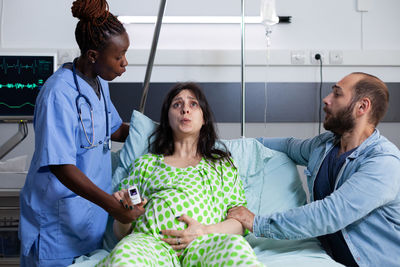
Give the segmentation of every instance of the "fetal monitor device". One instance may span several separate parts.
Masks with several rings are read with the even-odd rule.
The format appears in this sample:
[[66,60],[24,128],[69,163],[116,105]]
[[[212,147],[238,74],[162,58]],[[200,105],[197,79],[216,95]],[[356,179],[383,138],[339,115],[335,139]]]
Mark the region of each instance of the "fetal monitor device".
[[128,192],[131,200],[134,205],[140,204],[141,202],[141,200],[138,188],[136,188],[138,187],[134,185],[130,187],[129,186]]

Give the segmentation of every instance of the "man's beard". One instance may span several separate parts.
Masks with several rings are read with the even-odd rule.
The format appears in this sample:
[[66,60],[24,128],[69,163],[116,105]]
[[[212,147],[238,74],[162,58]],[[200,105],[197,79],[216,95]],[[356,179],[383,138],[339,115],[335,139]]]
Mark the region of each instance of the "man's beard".
[[[329,115],[331,116],[327,119],[326,117],[323,125],[325,129],[332,132],[337,135],[342,135],[343,133],[351,131],[354,128],[355,124],[355,120],[352,113],[353,113],[354,108],[355,104],[353,101],[349,106],[343,108],[336,113],[336,115],[331,113]],[[327,113],[326,109],[324,107],[324,111]]]

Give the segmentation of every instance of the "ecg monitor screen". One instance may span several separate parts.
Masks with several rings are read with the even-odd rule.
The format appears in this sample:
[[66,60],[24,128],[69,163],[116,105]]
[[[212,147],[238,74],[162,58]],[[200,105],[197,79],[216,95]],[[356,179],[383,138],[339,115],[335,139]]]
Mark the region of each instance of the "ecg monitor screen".
[[46,56],[40,55],[36,56],[30,55],[0,55],[0,119],[32,119],[34,112],[34,107],[36,98],[45,81],[53,74],[55,67],[55,56]]

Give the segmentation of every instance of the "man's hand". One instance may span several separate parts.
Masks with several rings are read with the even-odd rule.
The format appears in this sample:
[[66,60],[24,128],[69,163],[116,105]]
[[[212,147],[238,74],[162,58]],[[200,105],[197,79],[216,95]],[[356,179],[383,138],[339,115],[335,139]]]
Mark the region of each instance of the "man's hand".
[[160,234],[166,235],[171,237],[169,238],[162,238],[162,240],[171,245],[174,250],[185,249],[193,240],[202,235],[206,234],[206,226],[200,223],[194,219],[185,214],[176,218],[179,221],[184,222],[189,226],[184,230],[166,230],[160,231]]
[[228,210],[227,219],[232,218],[230,219],[234,219],[240,222],[243,226],[245,228],[253,232],[253,223],[255,215],[255,214],[250,211],[246,208],[242,206],[238,206],[240,207],[234,207]]

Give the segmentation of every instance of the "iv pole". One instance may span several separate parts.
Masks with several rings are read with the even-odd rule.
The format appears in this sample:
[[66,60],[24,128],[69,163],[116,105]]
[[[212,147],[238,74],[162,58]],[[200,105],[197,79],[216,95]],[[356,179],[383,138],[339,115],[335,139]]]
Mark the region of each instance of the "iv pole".
[[[147,66],[146,71],[143,90],[142,96],[139,109],[140,113],[144,113],[145,105],[149,88],[149,84],[157,46],[159,36],[163,17],[165,9],[166,4],[166,0],[161,0],[155,29],[153,37],[152,45]],[[244,138],[245,136],[245,68],[245,23],[245,1],[241,0],[241,63],[241,124],[241,137]]]
[[245,64],[245,20],[244,22],[245,16],[245,0],[241,0],[241,137],[244,138],[245,136],[245,68],[244,70]]
[[148,92],[149,88],[150,79],[154,61],[155,55],[157,48],[158,41],[161,28],[162,21],[165,9],[166,4],[166,0],[161,0],[158,13],[156,24],[153,37],[151,49],[150,53],[146,70],[142,96],[140,104],[139,111],[144,114],[144,111]]

